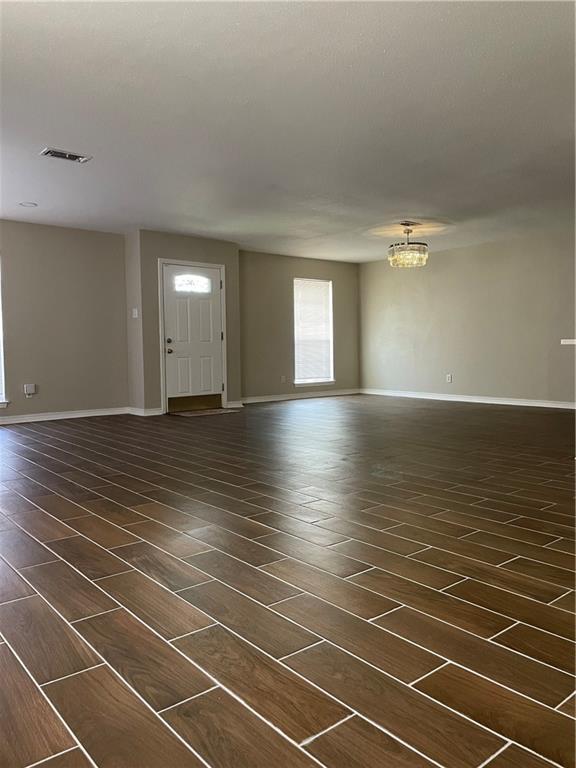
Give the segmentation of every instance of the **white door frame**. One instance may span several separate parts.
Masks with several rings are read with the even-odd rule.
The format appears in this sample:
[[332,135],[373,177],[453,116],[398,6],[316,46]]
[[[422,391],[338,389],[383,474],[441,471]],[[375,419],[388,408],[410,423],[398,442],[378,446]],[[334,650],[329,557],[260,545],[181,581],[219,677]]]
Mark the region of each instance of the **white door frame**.
[[166,367],[165,344],[164,313],[164,265],[184,266],[217,269],[219,270],[221,284],[220,301],[223,336],[222,347],[222,366],[223,390],[221,394],[223,407],[228,407],[227,354],[226,300],[225,265],[174,259],[158,259],[158,280],[159,314],[160,366],[161,392],[161,403],[162,413],[168,413],[168,402],[166,386]]

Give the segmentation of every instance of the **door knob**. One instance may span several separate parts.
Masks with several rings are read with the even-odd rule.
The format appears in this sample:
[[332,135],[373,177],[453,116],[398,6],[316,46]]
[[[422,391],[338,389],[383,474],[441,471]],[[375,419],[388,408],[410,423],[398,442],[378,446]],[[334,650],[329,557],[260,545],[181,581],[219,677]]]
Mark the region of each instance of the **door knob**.
[[166,340],[167,345],[168,344],[172,343],[172,340],[169,336]]
[[172,354],[173,352],[174,351],[170,348],[167,349],[167,354]]

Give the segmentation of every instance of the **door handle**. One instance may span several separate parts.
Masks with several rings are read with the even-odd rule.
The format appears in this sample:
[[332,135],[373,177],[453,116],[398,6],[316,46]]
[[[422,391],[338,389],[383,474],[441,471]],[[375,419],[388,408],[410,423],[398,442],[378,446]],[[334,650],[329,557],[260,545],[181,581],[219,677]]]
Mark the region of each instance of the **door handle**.
[[173,352],[174,351],[170,348],[167,349],[167,354],[172,354]]
[[166,340],[167,345],[172,343],[172,340],[169,336]]

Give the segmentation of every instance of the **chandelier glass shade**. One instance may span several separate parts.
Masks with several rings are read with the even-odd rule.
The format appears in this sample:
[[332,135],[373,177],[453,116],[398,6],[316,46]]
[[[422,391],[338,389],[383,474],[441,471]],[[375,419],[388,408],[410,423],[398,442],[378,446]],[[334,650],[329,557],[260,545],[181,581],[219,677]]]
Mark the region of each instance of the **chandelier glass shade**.
[[388,259],[391,266],[394,267],[406,268],[419,267],[426,265],[428,257],[428,244],[420,242],[410,242],[409,237],[412,231],[411,227],[417,224],[414,222],[400,222],[405,227],[404,232],[406,235],[406,242],[402,243],[396,243],[389,246],[388,253]]

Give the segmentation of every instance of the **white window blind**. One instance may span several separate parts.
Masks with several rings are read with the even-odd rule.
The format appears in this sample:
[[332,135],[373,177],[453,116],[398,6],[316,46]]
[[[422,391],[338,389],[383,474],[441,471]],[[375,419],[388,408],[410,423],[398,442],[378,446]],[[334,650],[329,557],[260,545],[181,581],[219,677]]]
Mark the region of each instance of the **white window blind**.
[[294,324],[295,346],[295,384],[328,382],[333,381],[333,329],[332,306],[332,281],[295,278],[294,283]]

